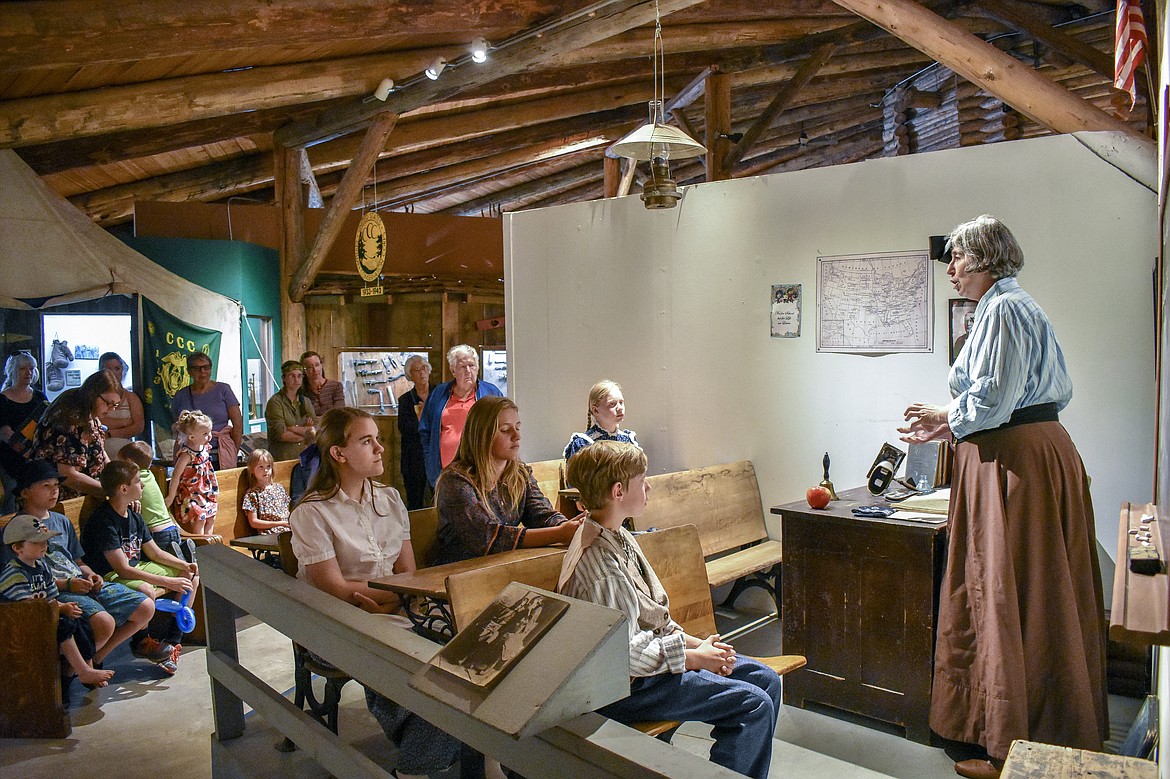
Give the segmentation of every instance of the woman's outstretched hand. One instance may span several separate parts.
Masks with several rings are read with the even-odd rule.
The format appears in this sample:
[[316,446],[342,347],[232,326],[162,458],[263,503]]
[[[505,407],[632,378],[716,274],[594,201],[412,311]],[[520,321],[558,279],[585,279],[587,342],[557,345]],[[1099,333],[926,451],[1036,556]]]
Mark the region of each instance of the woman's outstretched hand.
[[920,403],[915,403],[908,407],[904,413],[904,418],[909,424],[904,427],[898,428],[898,432],[902,434],[899,439],[908,443],[922,443],[949,438],[951,434],[948,420],[946,407]]

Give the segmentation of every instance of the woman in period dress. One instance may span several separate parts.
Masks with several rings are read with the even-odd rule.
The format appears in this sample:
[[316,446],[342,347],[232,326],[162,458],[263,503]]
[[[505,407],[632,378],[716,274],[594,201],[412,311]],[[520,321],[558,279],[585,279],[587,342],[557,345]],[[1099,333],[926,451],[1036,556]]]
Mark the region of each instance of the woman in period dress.
[[941,588],[930,725],[942,737],[980,746],[986,755],[956,762],[956,773],[978,779],[997,777],[1014,738],[1099,751],[1107,734],[1104,603],[1088,478],[1077,449],[1057,417],[1072,397],[1072,385],[1050,320],[1014,278],[1023,266],[1023,253],[1011,232],[995,218],[985,215],[956,227],[949,237],[948,277],[959,295],[978,302],[971,331],[950,372],[951,402],[944,407],[915,403],[906,410],[903,440],[911,443],[955,438],[955,467],[950,501],[947,566]]

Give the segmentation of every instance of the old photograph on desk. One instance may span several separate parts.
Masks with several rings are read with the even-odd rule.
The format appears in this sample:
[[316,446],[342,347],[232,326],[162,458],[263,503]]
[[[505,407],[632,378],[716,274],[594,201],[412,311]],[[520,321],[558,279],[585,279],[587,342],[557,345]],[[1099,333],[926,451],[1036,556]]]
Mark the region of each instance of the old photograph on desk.
[[563,601],[547,597],[531,588],[513,581],[476,618],[431,659],[430,664],[480,687],[490,688],[497,684],[562,615],[569,605]]

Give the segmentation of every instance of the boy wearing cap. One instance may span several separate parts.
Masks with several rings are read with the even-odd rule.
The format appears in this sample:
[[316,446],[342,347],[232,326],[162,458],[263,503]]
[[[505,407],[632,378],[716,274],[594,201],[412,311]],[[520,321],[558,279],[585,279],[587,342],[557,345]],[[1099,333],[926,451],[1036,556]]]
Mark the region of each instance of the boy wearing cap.
[[57,535],[36,518],[22,513],[13,518],[4,529],[3,543],[12,549],[15,557],[0,570],[0,601],[19,601],[33,599],[45,599],[57,604],[59,608],[57,637],[61,653],[81,682],[92,688],[105,686],[115,672],[96,669],[84,658],[75,637],[81,628],[76,620],[81,616],[83,610],[76,604],[57,601],[58,590],[51,570],[45,560],[49,539]]
[[[51,569],[59,592],[58,601],[78,604],[93,634],[94,664],[100,664],[111,651],[128,638],[146,627],[154,613],[154,602],[141,593],[116,583],[107,583],[82,561],[83,550],[73,525],[65,516],[52,510],[58,501],[60,478],[56,465],[44,459],[35,459],[25,463],[17,473],[16,493],[21,512],[39,520],[55,534],[50,542],[45,559]],[[5,546],[0,563],[5,563],[14,556]],[[169,651],[164,658],[161,654],[155,663],[170,658]]]

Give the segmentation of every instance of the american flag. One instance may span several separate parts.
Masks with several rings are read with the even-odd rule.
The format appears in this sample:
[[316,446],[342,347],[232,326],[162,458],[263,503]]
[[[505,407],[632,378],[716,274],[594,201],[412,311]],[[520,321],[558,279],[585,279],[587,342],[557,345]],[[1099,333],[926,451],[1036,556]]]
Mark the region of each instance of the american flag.
[[1131,100],[1131,107],[1136,104],[1136,72],[1144,60],[1148,49],[1148,44],[1142,9],[1140,0],[1117,0],[1115,47],[1115,87],[1130,94]]

